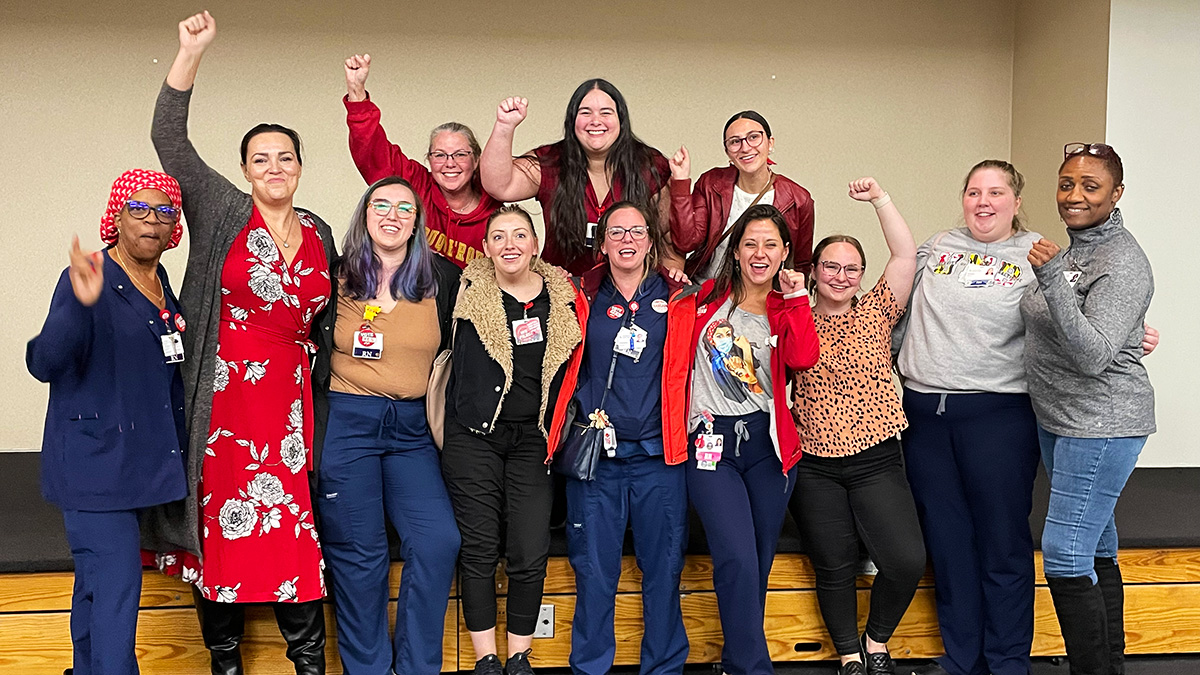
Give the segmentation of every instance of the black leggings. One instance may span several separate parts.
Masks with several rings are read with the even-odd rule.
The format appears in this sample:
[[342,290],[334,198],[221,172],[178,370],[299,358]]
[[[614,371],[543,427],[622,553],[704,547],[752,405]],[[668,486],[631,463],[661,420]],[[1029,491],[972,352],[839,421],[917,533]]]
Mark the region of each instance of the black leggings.
[[480,436],[447,417],[441,465],[462,540],[459,561],[464,620],[469,631],[477,632],[495,628],[497,611],[495,573],[501,548],[501,531],[505,532],[506,571],[509,582],[506,610],[508,633],[531,636],[536,626],[542,597],[550,539],[549,526],[552,497],[552,482],[545,464],[547,443],[536,423],[520,424],[498,423],[491,435]]
[[886,644],[909,606],[926,566],[925,550],[913,499],[904,471],[899,440],[891,438],[852,456],[824,457],[806,454],[798,464],[797,486],[790,504],[802,535],[803,544],[815,569],[818,600],[823,619],[840,656],[858,653],[856,580],[859,560],[859,536],[879,571],[872,586],[869,618],[865,629],[870,639]]

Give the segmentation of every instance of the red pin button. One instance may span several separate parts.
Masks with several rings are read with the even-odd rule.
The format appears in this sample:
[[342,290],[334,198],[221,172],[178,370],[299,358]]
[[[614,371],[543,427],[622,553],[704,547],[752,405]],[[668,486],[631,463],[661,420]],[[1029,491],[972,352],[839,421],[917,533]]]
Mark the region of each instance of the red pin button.
[[623,307],[619,305],[614,305],[609,307],[607,311],[607,316],[612,319],[619,319],[624,315],[625,311]]
[[630,310],[635,313],[639,310],[639,304],[635,301],[630,301],[629,306]]

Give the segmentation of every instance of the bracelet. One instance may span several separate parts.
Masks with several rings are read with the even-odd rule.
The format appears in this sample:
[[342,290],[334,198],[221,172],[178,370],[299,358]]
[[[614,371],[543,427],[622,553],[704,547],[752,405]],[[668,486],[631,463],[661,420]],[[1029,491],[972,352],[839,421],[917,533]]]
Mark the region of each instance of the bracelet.
[[883,196],[870,200],[875,209],[878,210],[890,203],[891,203],[891,199],[890,194],[885,191]]

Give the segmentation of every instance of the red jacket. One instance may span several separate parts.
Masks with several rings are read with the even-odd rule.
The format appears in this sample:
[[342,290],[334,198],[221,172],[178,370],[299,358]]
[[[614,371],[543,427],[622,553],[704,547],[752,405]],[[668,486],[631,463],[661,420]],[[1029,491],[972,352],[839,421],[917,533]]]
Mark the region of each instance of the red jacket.
[[[693,338],[698,286],[686,286],[673,280],[660,269],[669,290],[666,343],[664,347],[663,371],[661,380],[662,428],[664,459],[668,465],[676,465],[688,460],[688,433],[689,401],[687,392],[695,346]],[[576,388],[586,335],[587,319],[602,280],[609,274],[608,263],[604,262],[591,269],[581,277],[582,292],[587,300],[579,314],[584,334],[580,346],[570,362],[556,405],[548,442],[548,463],[560,443],[562,429],[572,421],[566,419],[567,407]],[[562,395],[570,390],[571,396]]]
[[[671,222],[672,244],[683,254],[699,252],[688,258],[685,270],[691,276],[709,262],[727,225],[738,171],[734,166],[712,168],[700,176],[692,190],[689,180],[670,180],[670,188],[672,213]],[[781,175],[776,174],[774,185],[774,204],[781,212],[788,225],[794,268],[809,277],[813,243],[814,202],[810,194],[804,187]]]
[[344,96],[349,132],[349,146],[355,164],[368,185],[392,175],[400,176],[410,183],[426,207],[426,224],[430,246],[438,253],[462,268],[475,258],[484,256],[481,249],[489,216],[504,204],[483,191],[478,175],[473,178],[473,184],[482,196],[479,204],[470,214],[459,214],[452,210],[427,167],[405,155],[400,147],[389,142],[380,123],[381,113],[379,108],[368,99],[360,102],[352,102]]
[[[819,340],[815,327],[807,294],[786,298],[779,292],[771,291],[767,299],[767,316],[771,334],[776,341],[771,350],[771,369],[773,408],[772,414],[778,451],[785,474],[798,462],[802,454],[801,441],[792,415],[787,388],[792,379],[792,372],[812,368],[819,360]],[[725,293],[709,303],[697,308],[689,354],[693,358],[705,327],[730,294]],[[706,297],[716,283],[710,279],[699,289],[698,300]],[[688,384],[690,401],[690,378]]]

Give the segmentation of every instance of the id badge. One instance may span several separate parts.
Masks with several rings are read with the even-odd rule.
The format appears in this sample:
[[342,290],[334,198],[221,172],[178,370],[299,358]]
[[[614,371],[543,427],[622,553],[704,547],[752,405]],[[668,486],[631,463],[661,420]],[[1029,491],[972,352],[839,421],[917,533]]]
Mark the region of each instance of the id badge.
[[695,441],[697,462],[697,469],[711,471],[715,471],[723,453],[723,435],[717,434],[705,433],[699,435]]
[[635,324],[628,327],[622,327],[618,332],[614,341],[614,351],[619,354],[629,356],[637,362],[646,346],[648,332]]
[[616,456],[617,440],[614,427],[608,426],[603,431],[603,446],[608,457],[612,458]]
[[364,328],[354,332],[353,336],[352,351],[352,357],[357,358],[377,360],[381,358],[383,345],[383,335],[375,332],[368,328]]
[[516,320],[512,322],[512,328],[514,339],[516,345],[523,345],[542,342],[544,338],[540,321],[536,316],[524,319]]
[[1008,261],[1001,261],[998,273],[996,275],[995,281],[996,285],[1003,287],[1012,287],[1018,282],[1022,273],[1022,269],[1018,264]]
[[181,334],[177,332],[172,332],[160,336],[163,353],[166,363],[179,363],[184,361],[184,348]]
[[1075,286],[1082,274],[1082,271],[1078,270],[1067,270],[1063,272],[1064,277],[1069,285],[1073,288]]
[[975,288],[988,287],[992,286],[995,280],[995,271],[994,267],[974,264],[968,264],[961,273],[959,279],[963,286],[967,288]]
[[597,230],[599,226],[598,223],[592,222],[588,222],[586,229],[586,242],[590,248],[594,244]]

